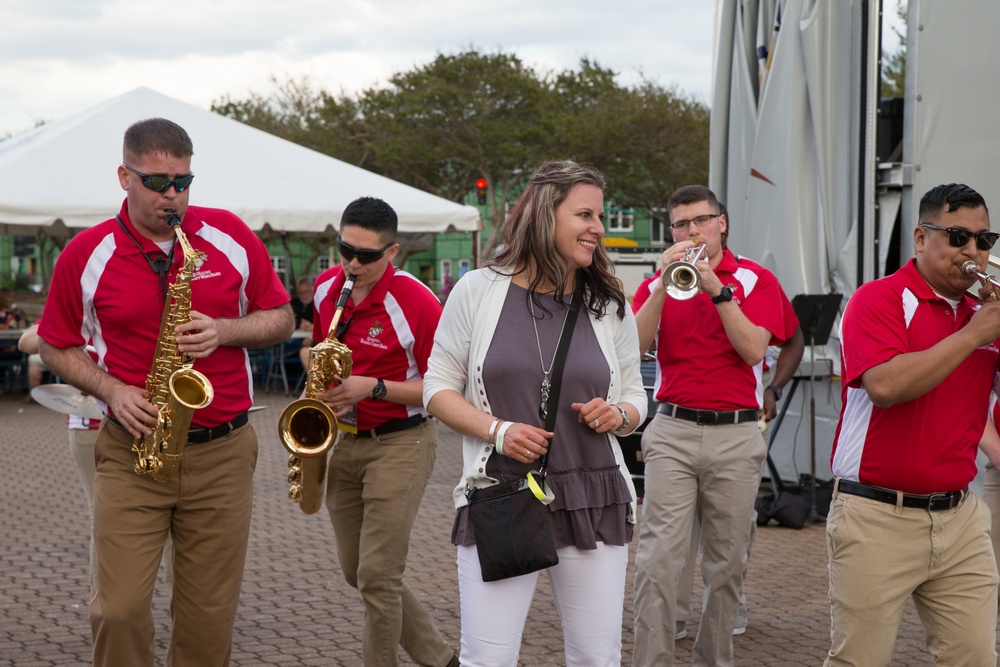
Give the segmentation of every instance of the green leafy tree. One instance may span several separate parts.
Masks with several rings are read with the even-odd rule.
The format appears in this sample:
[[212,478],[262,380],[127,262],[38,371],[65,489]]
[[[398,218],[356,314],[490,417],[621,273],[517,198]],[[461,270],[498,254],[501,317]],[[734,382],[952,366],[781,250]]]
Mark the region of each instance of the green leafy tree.
[[585,58],[577,69],[554,73],[538,73],[512,53],[484,53],[471,49],[452,55],[439,54],[431,63],[392,76],[385,86],[368,88],[353,98],[312,90],[306,82],[283,84],[271,99],[256,95],[240,102],[226,99],[212,107],[216,111],[295,142],[454,201],[462,201],[479,178],[486,179],[490,229],[479,252],[486,258],[499,240],[508,203],[516,199],[533,168],[547,158],[570,158],[592,164],[607,175],[611,200],[628,207],[663,206],[671,192],[684,183],[707,182],[709,115],[707,106],[647,80],[632,88],[618,85],[615,73]]
[[880,97],[904,97],[905,87],[906,41],[905,27],[907,23],[907,8],[903,0],[897,0],[896,13],[901,20],[904,27],[904,32],[895,27],[891,28],[899,40],[900,46],[896,52],[890,54],[883,51],[882,58],[882,68],[880,84]]

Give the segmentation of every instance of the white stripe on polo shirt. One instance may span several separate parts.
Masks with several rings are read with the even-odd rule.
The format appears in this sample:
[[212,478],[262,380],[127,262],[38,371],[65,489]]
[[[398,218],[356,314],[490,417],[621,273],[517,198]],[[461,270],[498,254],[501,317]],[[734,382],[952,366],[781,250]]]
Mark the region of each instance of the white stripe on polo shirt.
[[247,285],[250,274],[250,265],[246,249],[241,245],[230,235],[202,221],[202,227],[195,234],[206,240],[222,252],[236,271],[241,275],[241,284],[239,294],[239,312],[241,317],[247,314],[249,306],[249,300],[247,294]]
[[109,232],[94,249],[86,263],[80,279],[81,286],[82,308],[81,337],[85,340],[91,340],[97,354],[97,364],[103,370],[107,370],[105,359],[107,344],[103,337],[100,322],[93,307],[95,295],[104,272],[115,252],[116,246],[113,232]]

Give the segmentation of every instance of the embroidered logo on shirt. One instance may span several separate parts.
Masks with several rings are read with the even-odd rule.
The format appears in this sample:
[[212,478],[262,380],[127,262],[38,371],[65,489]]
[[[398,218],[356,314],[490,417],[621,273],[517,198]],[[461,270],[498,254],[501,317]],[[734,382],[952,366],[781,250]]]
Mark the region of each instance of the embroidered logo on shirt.
[[192,281],[216,277],[221,275],[220,271],[213,272],[209,270],[201,271],[202,267],[208,261],[207,253],[202,250],[197,250],[194,265],[194,272],[192,277]]
[[369,328],[367,337],[364,337],[359,340],[359,344],[383,350],[388,350],[388,345],[378,339],[385,330],[379,320],[375,320]]

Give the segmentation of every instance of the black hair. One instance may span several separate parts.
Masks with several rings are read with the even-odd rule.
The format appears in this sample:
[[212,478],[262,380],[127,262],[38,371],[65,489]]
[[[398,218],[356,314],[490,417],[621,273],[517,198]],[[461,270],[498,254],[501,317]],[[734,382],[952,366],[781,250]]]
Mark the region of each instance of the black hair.
[[126,161],[133,161],[150,154],[161,153],[175,157],[185,158],[193,156],[193,144],[187,132],[180,126],[172,121],[162,118],[150,118],[133,123],[125,132],[123,144],[123,156]]
[[989,214],[985,199],[974,189],[964,184],[951,183],[936,186],[923,195],[920,201],[918,216],[918,224],[929,223],[933,224],[939,217],[943,208],[947,205],[947,212],[953,212],[962,207],[968,207],[973,209],[982,207]]
[[341,229],[347,225],[357,226],[377,233],[384,243],[389,243],[395,241],[398,227],[398,217],[393,208],[383,200],[375,197],[363,196],[353,201],[345,207],[341,219]]

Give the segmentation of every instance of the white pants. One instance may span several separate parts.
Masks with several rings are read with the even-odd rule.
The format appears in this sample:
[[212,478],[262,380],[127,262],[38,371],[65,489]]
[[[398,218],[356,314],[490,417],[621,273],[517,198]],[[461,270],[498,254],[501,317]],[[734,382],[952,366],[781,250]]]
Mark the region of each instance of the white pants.
[[[621,641],[628,546],[611,546],[598,542],[596,550],[580,550],[572,546],[558,550],[559,563],[547,571],[556,606],[563,628],[566,666],[620,667],[621,661]],[[463,667],[513,667],[517,666],[523,631],[538,580],[539,572],[495,582],[483,582],[476,546],[459,546],[457,559],[461,604],[461,647],[460,662]]]

